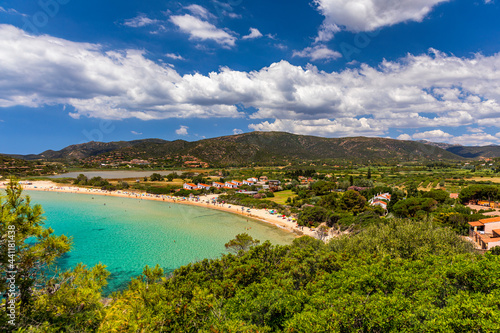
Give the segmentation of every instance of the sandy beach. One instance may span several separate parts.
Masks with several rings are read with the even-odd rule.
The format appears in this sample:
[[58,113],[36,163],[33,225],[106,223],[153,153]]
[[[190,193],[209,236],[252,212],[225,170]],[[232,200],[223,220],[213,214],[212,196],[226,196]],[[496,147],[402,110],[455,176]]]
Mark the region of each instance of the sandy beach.
[[[272,224],[286,231],[295,233],[297,236],[302,235],[307,235],[316,238],[316,232],[306,227],[301,227],[289,217],[284,217],[281,215],[271,214],[267,209],[251,209],[242,206],[236,205],[217,203],[218,194],[207,195],[190,198],[176,197],[165,195],[157,195],[131,190],[106,191],[99,189],[93,189],[74,186],[63,186],[50,181],[34,181],[29,184],[20,183],[25,190],[46,191],[69,193],[86,194],[108,196],[122,197],[135,199],[150,200],[181,204],[185,204],[223,211],[240,215],[253,219]],[[5,189],[6,185],[2,182],[0,185],[0,189]]]

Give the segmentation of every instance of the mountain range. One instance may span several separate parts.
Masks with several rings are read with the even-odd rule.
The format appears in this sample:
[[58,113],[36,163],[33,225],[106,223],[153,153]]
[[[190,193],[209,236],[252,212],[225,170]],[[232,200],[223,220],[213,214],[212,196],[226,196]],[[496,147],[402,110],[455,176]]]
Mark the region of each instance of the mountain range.
[[496,146],[484,147],[466,147],[426,142],[408,141],[374,137],[322,138],[324,137],[298,135],[282,132],[251,132],[247,133],[202,140],[191,142],[183,140],[169,141],[158,139],[149,139],[129,141],[107,142],[91,142],[69,146],[58,151],[48,150],[40,154],[24,155],[9,155],[13,157],[28,160],[79,160],[92,159],[96,157],[107,157],[114,158],[118,156],[123,159],[136,158],[144,159],[155,158],[192,158],[196,160],[205,162],[212,166],[239,166],[252,164],[259,165],[298,162],[312,160],[342,160],[358,162],[428,160],[432,161],[445,160],[460,160],[466,158],[489,157],[500,157],[500,147]]

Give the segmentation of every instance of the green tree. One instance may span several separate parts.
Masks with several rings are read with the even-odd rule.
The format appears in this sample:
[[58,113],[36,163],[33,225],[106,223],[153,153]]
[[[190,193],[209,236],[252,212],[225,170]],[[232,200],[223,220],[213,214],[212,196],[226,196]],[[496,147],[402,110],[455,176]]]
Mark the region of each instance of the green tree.
[[241,251],[246,251],[253,246],[259,245],[260,241],[258,240],[254,240],[251,236],[246,233],[241,233],[243,234],[238,234],[235,239],[231,240],[227,243],[225,245],[226,249],[234,253],[238,253]]
[[161,175],[157,173],[153,173],[150,177],[150,180],[153,181],[163,181],[164,179],[165,178]]
[[88,179],[84,174],[79,174],[79,176],[75,179],[73,183],[76,185],[87,185]]
[[[5,298],[2,302],[5,310],[11,304],[15,304],[19,308],[18,316],[29,316],[33,308],[33,302],[35,297],[45,285],[45,275],[56,259],[70,250],[72,240],[63,235],[59,236],[54,235],[52,229],[43,227],[43,211],[40,205],[31,205],[30,196],[23,196],[22,188],[17,182],[11,181],[6,190],[6,195],[0,198],[0,232],[1,236],[0,245],[0,289]],[[0,325],[3,326],[8,319],[7,311],[0,311]],[[15,277],[15,291],[10,288],[10,277]],[[6,272],[16,272],[15,274]],[[6,292],[10,290],[14,292]]]
[[435,210],[437,205],[437,201],[431,198],[420,198],[412,197],[405,200],[401,200],[394,205],[393,210],[394,214],[400,217],[415,217],[420,216],[423,214],[427,214]]
[[353,190],[350,190],[345,192],[340,200],[340,205],[343,210],[349,211],[356,215],[364,211],[366,206],[367,199],[358,192]]
[[434,189],[426,193],[424,193],[424,197],[432,198],[441,204],[445,202],[446,200],[450,198],[450,196],[448,192],[438,189]]
[[367,179],[371,179],[372,177],[371,168],[369,168],[367,174]]
[[326,195],[321,197],[320,202],[319,200],[318,205],[327,209],[332,209],[332,210],[338,207],[339,203],[338,203],[340,194],[336,193],[330,193]]
[[500,255],[500,246],[496,246],[491,249],[490,250],[489,252],[493,255]]
[[460,192],[459,197],[460,202],[464,204],[472,200],[486,200],[491,201],[500,199],[500,190],[498,186],[494,185],[472,185],[465,188]]
[[369,179],[365,179],[361,178],[360,179],[356,179],[354,182],[354,186],[361,187],[373,187],[373,181]]
[[314,207],[308,206],[303,208],[298,217],[297,221],[299,225],[304,226],[310,227],[312,226],[316,226],[321,223],[326,221],[328,215],[328,211],[325,208],[316,206]]
[[334,188],[335,190],[335,183],[327,181],[319,181],[312,183],[310,186],[310,190],[314,192],[316,196],[320,196],[329,194]]

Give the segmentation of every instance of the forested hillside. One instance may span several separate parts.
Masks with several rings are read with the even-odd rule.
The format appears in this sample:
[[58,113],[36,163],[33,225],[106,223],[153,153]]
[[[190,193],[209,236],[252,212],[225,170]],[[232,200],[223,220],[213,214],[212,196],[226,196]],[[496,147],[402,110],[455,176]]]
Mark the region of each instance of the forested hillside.
[[[109,274],[102,265],[91,268],[81,266],[57,276],[45,275],[47,266],[68,250],[71,240],[43,229],[40,208],[22,200],[20,188],[10,187],[7,198],[2,199],[2,232],[13,229],[20,230],[15,239],[19,242],[36,235],[37,241],[23,244],[16,258],[18,265],[17,283],[22,287],[22,297],[15,299],[17,307],[15,326],[10,325],[6,304],[12,296],[3,300],[0,325],[2,331],[17,330],[21,332],[491,332],[500,330],[500,287],[498,276],[500,269],[500,257],[489,253],[482,255],[474,253],[471,245],[450,229],[437,226],[430,222],[405,219],[391,219],[353,234],[334,239],[327,244],[309,237],[298,238],[290,246],[274,246],[267,242],[257,246],[247,237],[240,235],[226,246],[233,252],[215,260],[205,260],[182,267],[167,275],[159,268],[145,268],[143,275],[132,281],[126,290],[104,298],[101,291]],[[2,275],[1,286],[4,291],[8,285],[6,276]],[[7,260],[1,260],[2,272],[6,272]],[[1,242],[2,253],[6,253],[6,242]]]
[[315,160],[329,160],[367,162],[381,161],[388,162],[433,160],[431,161],[452,160],[459,160],[463,158],[440,148],[413,141],[404,141],[382,138],[355,137],[351,138],[327,138],[298,135],[281,132],[253,132],[242,134],[202,140],[191,142],[181,140],[171,141],[156,139],[139,140],[127,142],[123,141],[106,143],[100,142],[92,142],[69,146],[59,151],[48,150],[38,155],[27,155],[26,159],[38,159],[72,161],[93,161],[98,159],[107,163],[124,161],[136,158],[143,159],[169,159],[190,158],[207,163],[211,166],[284,165],[295,162],[301,162]]

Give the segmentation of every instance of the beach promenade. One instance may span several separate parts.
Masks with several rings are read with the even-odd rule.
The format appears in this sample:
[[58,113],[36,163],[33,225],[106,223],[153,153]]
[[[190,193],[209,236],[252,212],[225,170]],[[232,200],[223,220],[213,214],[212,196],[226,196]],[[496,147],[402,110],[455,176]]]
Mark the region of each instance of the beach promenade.
[[[204,195],[190,198],[188,197],[177,197],[173,196],[152,194],[131,190],[106,191],[101,189],[77,187],[69,185],[65,186],[49,181],[34,181],[29,184],[21,184],[24,190],[45,191],[58,192],[120,197],[142,200],[149,200],[180,204],[185,204],[223,211],[240,215],[274,225],[279,228],[297,235],[307,235],[312,237],[316,237],[316,233],[311,229],[306,227],[302,228],[289,217],[285,217],[271,213],[265,209],[251,209],[247,207],[217,202],[218,194]],[[6,189],[6,183],[2,182],[0,185],[0,189]]]

